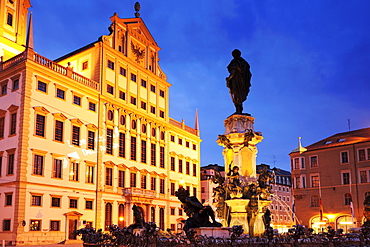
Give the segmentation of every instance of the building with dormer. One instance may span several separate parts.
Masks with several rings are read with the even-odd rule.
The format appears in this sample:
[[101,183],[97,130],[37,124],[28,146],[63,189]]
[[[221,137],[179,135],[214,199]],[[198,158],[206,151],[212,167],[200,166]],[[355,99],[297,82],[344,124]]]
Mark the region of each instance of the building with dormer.
[[366,197],[370,195],[370,128],[365,128],[336,134],[321,140],[306,147],[302,147],[300,140],[297,148],[290,153],[293,185],[293,194],[295,202],[296,216],[299,223],[312,228],[318,233],[330,226],[334,229],[343,229],[346,233],[351,228],[358,227],[362,225],[364,221],[363,212],[364,207],[363,203]]
[[113,224],[123,227],[133,223],[132,207],[136,204],[147,222],[156,222],[160,229],[180,230],[183,213],[180,202],[174,194],[181,184],[189,190],[191,195],[200,195],[200,143],[199,130],[188,126],[169,117],[169,89],[171,85],[159,65],[159,48],[142,18],[120,18],[117,13],[111,17],[110,34],[101,36],[98,40],[53,61],[35,52],[33,48],[32,21],[27,28],[28,9],[31,5],[30,0],[0,0],[0,104],[0,204],[2,208],[0,215],[0,239],[5,239],[7,244],[32,244],[68,242],[77,240],[74,230],[88,226],[105,229]]

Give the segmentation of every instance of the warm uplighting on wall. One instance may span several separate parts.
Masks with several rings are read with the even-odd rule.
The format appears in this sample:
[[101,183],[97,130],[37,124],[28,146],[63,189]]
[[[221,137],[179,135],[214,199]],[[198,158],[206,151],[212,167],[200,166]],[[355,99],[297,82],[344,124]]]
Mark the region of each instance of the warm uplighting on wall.
[[326,215],[328,219],[334,219],[335,217],[335,215],[329,214],[327,215]]
[[120,216],[122,217],[119,217],[119,221],[124,221],[124,217]]
[[181,188],[184,186],[185,182],[182,178],[179,182],[180,189]]

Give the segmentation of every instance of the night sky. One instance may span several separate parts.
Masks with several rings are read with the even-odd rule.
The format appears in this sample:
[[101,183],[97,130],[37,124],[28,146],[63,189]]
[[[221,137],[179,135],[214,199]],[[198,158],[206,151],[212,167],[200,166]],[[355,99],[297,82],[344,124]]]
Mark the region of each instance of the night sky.
[[[241,49],[242,55],[251,65],[252,79],[251,90],[243,110],[255,117],[255,130],[263,132],[264,140],[258,146],[257,164],[263,163],[290,170],[288,154],[297,146],[298,137],[302,136],[302,145],[306,146],[339,132],[370,127],[370,1],[364,0],[343,1],[315,0],[306,1],[288,0],[281,1],[271,0],[188,0],[184,1],[142,0],[140,14],[158,44],[162,49],[159,54],[161,68],[167,75],[167,80],[173,85],[170,89],[170,117],[194,127],[195,112],[198,107],[202,142],[201,147],[201,165],[214,164],[223,164],[222,149],[216,142],[217,136],[224,133],[223,121],[235,111],[224,80],[228,75],[226,67],[232,58],[231,51],[236,48]],[[31,0],[32,5],[35,51],[50,59],[54,59],[95,41],[102,35],[107,35],[111,17],[115,11],[122,18],[134,17],[134,1],[122,0]]]

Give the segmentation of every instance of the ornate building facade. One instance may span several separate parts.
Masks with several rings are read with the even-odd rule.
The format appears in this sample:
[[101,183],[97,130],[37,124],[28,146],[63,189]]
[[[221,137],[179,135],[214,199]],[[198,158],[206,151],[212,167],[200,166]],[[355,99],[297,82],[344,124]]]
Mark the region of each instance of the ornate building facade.
[[200,142],[199,131],[169,117],[169,83],[159,65],[158,53],[160,49],[141,18],[120,18],[116,13],[111,18],[110,34],[101,36],[97,41],[53,61],[38,54],[33,50],[32,23],[26,32],[29,0],[0,0],[0,90],[0,204],[2,208],[0,215],[0,238],[12,244],[58,243],[64,240],[71,241],[77,239],[73,230],[87,226],[104,229],[109,225],[127,226],[133,223],[132,206],[137,205],[144,215],[146,221],[155,222],[162,229],[170,228],[176,231],[180,227],[183,214],[180,203],[174,193],[181,184],[189,190],[191,195],[200,195],[199,163],[200,157]]
[[365,198],[370,195],[370,128],[366,128],[347,132],[339,133],[319,141],[304,148],[299,142],[298,147],[290,153],[293,182],[293,193],[295,201],[296,214],[298,222],[319,232],[329,226],[335,229],[343,229],[346,233],[351,228],[361,226],[364,220],[363,213],[363,203]]

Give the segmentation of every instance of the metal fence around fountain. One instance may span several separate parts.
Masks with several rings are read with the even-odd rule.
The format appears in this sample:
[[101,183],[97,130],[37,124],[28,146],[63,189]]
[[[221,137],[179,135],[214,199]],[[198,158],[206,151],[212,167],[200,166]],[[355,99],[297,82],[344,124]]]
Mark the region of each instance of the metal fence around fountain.
[[112,246],[127,247],[131,246],[140,247],[153,247],[157,246],[164,247],[181,246],[204,247],[243,246],[247,247],[258,246],[265,247],[274,246],[278,247],[299,246],[309,246],[316,247],[323,246],[327,247],[334,246],[339,246],[344,247],[355,246],[370,247],[370,227],[362,227],[360,231],[356,233],[350,233],[344,234],[339,230],[335,231],[329,227],[325,233],[317,234],[312,234],[312,229],[303,227],[299,225],[294,228],[290,229],[288,233],[278,235],[268,234],[262,237],[252,238],[247,235],[242,234],[243,229],[239,226],[235,226],[230,229],[230,238],[215,238],[211,236],[203,236],[195,235],[195,231],[188,237],[183,234],[172,234],[170,230],[167,232],[159,231],[156,227],[155,223],[149,223],[151,227],[135,233],[132,229],[124,228],[122,229],[116,226],[110,226],[109,233],[105,233],[100,230],[97,231],[93,228],[85,228],[77,231],[77,235],[82,235],[82,239],[85,247],[105,247]]

